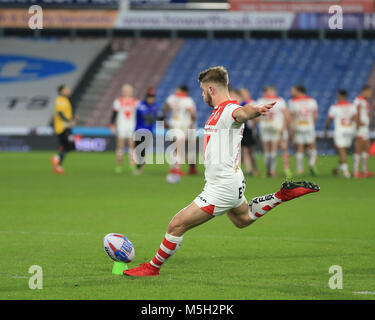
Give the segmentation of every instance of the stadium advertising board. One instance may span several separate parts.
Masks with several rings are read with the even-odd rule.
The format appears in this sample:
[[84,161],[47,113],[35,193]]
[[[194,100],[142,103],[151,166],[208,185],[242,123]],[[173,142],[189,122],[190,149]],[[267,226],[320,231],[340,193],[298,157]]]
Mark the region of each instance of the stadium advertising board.
[[[57,87],[63,83],[73,88],[77,85],[82,76],[91,63],[104,48],[107,43],[107,40],[95,40],[75,42],[37,41],[13,39],[1,39],[0,46],[0,126],[9,126],[34,128],[40,126],[44,126],[50,121],[53,114],[55,99],[57,95]],[[24,52],[27,46],[27,53]]]
[[[329,21],[332,15],[320,13],[303,13],[281,12],[227,12],[217,11],[205,12],[183,11],[123,11],[120,14],[116,23],[116,28],[121,29],[149,29],[198,30],[289,30],[293,29],[298,30],[311,30],[330,29],[329,25]],[[343,14],[343,29],[352,30],[375,30],[375,13],[367,13],[363,14]]]
[[284,11],[293,12],[318,12],[323,13],[328,12],[329,7],[333,5],[340,5],[345,13],[362,13],[366,12],[369,13],[374,12],[374,0],[323,0],[313,1],[309,0],[287,1],[281,0],[277,1],[273,0],[268,1],[260,0],[228,0],[231,6],[231,10],[242,11],[267,11],[280,12]]
[[[0,135],[0,152],[8,151],[17,152],[26,152],[36,150],[55,150],[58,143],[56,136],[52,135],[47,136],[29,135]],[[116,146],[115,139],[114,137],[86,137],[79,135],[75,135],[74,138],[77,151],[86,152],[95,152],[114,151]]]
[[[312,13],[301,13],[297,15],[293,25],[294,29],[306,30],[325,29],[329,29],[329,20],[332,16],[328,14]],[[343,29],[348,30],[375,30],[375,14],[344,14],[343,19]]]
[[76,7],[107,8],[117,8],[120,0],[0,0],[0,7],[29,7],[32,5],[38,5],[44,7],[44,8],[49,7],[56,7],[54,8],[63,7],[72,7],[72,8]]
[[[48,9],[43,11],[43,28],[86,28],[105,29],[112,28],[116,22],[118,10],[68,10]],[[17,28],[28,28],[31,15],[28,10],[20,9],[0,9],[0,27]]]
[[131,29],[172,29],[179,30],[183,29],[187,30],[192,29],[221,30],[231,30],[262,29],[267,30],[290,29],[293,23],[294,17],[294,13],[271,13],[229,12],[217,11],[205,12],[183,11],[150,11],[146,12],[142,11],[122,11],[119,16],[118,20],[116,24],[116,28]]

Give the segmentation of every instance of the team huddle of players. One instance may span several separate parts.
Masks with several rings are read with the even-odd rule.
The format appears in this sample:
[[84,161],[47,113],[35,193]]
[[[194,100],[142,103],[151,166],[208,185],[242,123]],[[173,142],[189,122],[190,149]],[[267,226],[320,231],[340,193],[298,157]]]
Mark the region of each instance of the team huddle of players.
[[[248,121],[245,126],[242,142],[242,159],[247,175],[259,175],[255,153],[257,125],[258,126],[264,154],[264,160],[268,177],[277,177],[276,168],[278,151],[281,151],[284,173],[287,178],[292,177],[289,158],[289,141],[295,150],[297,176],[304,174],[304,158],[307,154],[310,172],[314,177],[317,173],[316,167],[317,153],[315,128],[318,116],[318,105],[316,100],[306,94],[306,88],[302,85],[297,85],[291,88],[291,99],[287,102],[281,97],[277,95],[277,89],[270,85],[263,88],[263,95],[255,102],[246,88],[230,90],[231,98],[241,105],[251,103],[262,105],[277,102],[267,116]],[[179,155],[178,150],[183,150],[189,130],[195,128],[196,116],[196,107],[192,98],[188,96],[189,91],[186,86],[179,86],[174,93],[167,98],[162,114],[158,114],[158,109],[155,103],[155,92],[152,88],[148,89],[145,99],[141,102],[133,97],[133,88],[128,84],[123,86],[122,96],[115,100],[113,107],[112,130],[117,132],[117,163],[116,172],[122,172],[123,153],[125,142],[128,142],[130,165],[135,168],[135,174],[141,173],[142,164],[136,164],[134,157],[134,147],[133,132],[138,129],[148,129],[152,131],[153,125],[157,119],[169,119],[165,125],[170,129],[179,129],[185,134],[175,140],[181,146],[177,148],[177,157],[170,170],[173,174],[184,175],[181,169],[181,165],[184,161],[183,154]],[[347,101],[347,93],[344,89],[338,92],[337,102],[330,107],[326,123],[326,137],[332,121],[334,124],[334,143],[339,155],[339,165],[334,170],[334,174],[340,173],[347,178],[351,177],[347,161],[347,150],[352,144],[355,138],[355,151],[353,165],[353,177],[360,178],[373,176],[367,165],[370,147],[369,132],[370,117],[369,112],[369,100],[372,94],[371,88],[366,85],[359,96],[352,102]],[[195,165],[191,163],[188,174],[197,174]],[[359,169],[362,160],[362,173]],[[144,140],[135,142],[139,144]]]
[[[277,102],[271,111],[265,116],[247,122],[243,131],[242,148],[242,160],[244,164],[246,175],[259,175],[255,153],[257,126],[259,131],[264,154],[264,160],[268,177],[276,177],[277,154],[280,148],[285,176],[290,178],[292,174],[289,161],[289,141],[294,148],[295,152],[297,174],[301,176],[304,172],[304,156],[307,155],[311,175],[316,175],[317,150],[315,129],[318,112],[318,105],[315,99],[307,95],[305,87],[301,85],[297,85],[291,88],[291,98],[287,103],[282,97],[278,96],[274,86],[266,86],[261,97],[254,101],[246,88],[230,89],[230,97],[241,105],[251,103],[262,105]],[[114,101],[110,129],[117,134],[117,146],[116,150],[117,162],[115,172],[119,173],[123,172],[123,151],[126,144],[128,145],[130,166],[134,169],[134,174],[140,174],[144,163],[135,157],[134,148],[145,140],[142,136],[140,141],[134,140],[134,131],[141,129],[154,130],[156,120],[165,120],[165,128],[176,129],[183,134],[175,139],[177,146],[177,155],[171,165],[170,173],[181,176],[186,174],[181,169],[181,164],[188,160],[189,166],[188,174],[197,174],[195,159],[185,159],[185,144],[196,124],[196,106],[193,100],[189,95],[189,90],[185,85],[180,86],[167,98],[163,109],[159,110],[155,102],[156,92],[152,87],[148,89],[142,102],[133,96],[133,87],[126,83],[122,89],[122,95]],[[340,173],[347,178],[360,178],[369,177],[373,175],[368,169],[368,161],[370,146],[369,136],[371,87],[366,84],[358,97],[352,102],[348,101],[346,90],[339,90],[336,103],[330,107],[326,122],[326,138],[332,122],[334,123],[334,143],[339,156],[339,165],[333,171],[334,175]],[[55,173],[63,173],[62,163],[67,152],[74,150],[74,141],[71,128],[75,125],[75,120],[69,100],[70,92],[67,86],[63,85],[58,88],[59,96],[56,100],[54,119],[55,132],[59,139],[60,148],[59,153],[51,158]],[[350,173],[347,161],[347,151],[352,145],[354,139],[353,174]],[[195,157],[195,152],[188,151],[186,155]],[[140,155],[144,156],[145,149]]]

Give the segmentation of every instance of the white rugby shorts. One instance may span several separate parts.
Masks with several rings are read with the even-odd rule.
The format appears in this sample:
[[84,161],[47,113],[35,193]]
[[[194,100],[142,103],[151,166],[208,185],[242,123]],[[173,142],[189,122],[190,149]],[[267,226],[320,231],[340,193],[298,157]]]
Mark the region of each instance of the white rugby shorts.
[[201,193],[195,198],[194,203],[204,211],[208,214],[215,216],[219,216],[224,214],[230,210],[239,207],[246,199],[244,194],[246,187],[246,182],[243,173],[236,178],[232,184],[219,185],[219,184],[206,183],[203,192]]

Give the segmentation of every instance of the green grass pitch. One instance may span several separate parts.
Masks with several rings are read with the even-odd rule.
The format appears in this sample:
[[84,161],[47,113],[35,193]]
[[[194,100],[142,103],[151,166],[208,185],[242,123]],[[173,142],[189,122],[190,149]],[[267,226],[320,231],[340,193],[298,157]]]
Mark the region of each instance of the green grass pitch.
[[[164,266],[159,278],[130,278],[111,274],[112,262],[106,255],[102,247],[103,235],[112,232],[124,233],[135,244],[136,258],[128,267],[133,267],[152,258],[162,239],[169,221],[174,214],[190,203],[201,190],[204,184],[202,167],[198,177],[184,177],[179,185],[170,185],[165,182],[167,166],[155,165],[146,167],[143,175],[135,177],[126,171],[123,175],[114,175],[115,154],[74,153],[68,155],[65,164],[66,174],[62,176],[53,175],[49,160],[50,153],[33,152],[29,153],[0,153],[0,239],[1,247],[0,270],[0,299],[307,299],[375,299],[375,216],[374,201],[375,179],[350,180],[334,177],[330,173],[337,160],[335,157],[320,157],[318,161],[319,177],[311,179],[322,187],[320,192],[282,205],[251,226],[241,230],[235,228],[226,216],[219,217],[186,233],[181,249]],[[283,179],[248,178],[246,196],[248,200],[255,196],[277,191]],[[30,290],[28,284],[30,275],[27,271],[32,264],[43,267],[43,290]],[[329,289],[329,267],[337,264],[343,268],[343,290]],[[371,169],[375,171],[374,159],[370,159]]]

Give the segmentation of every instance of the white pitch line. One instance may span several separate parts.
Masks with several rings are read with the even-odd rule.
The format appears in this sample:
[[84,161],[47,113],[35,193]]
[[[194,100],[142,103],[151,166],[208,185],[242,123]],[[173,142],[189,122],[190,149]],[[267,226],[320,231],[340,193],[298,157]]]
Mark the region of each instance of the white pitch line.
[[352,293],[354,293],[354,294],[369,295],[375,295],[375,291],[357,291]]

